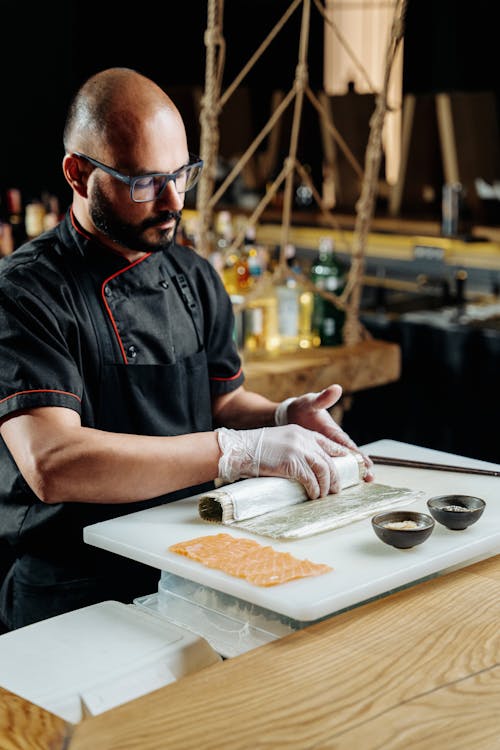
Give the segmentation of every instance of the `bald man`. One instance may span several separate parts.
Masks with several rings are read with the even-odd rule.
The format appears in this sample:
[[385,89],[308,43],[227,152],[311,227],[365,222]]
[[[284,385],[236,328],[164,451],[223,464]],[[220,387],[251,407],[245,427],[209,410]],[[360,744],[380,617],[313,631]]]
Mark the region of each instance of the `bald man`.
[[[0,262],[0,537],[11,546],[14,561],[0,590],[0,617],[8,630],[108,598],[128,602],[157,588],[158,571],[84,544],[81,529],[101,520],[172,501],[212,487],[217,478],[224,483],[257,475],[284,476],[300,481],[313,499],[339,490],[333,457],[358,448],[331,418],[328,410],[342,395],[336,384],[319,394],[307,394],[278,404],[245,389],[240,357],[233,341],[232,305],[215,269],[192,249],[174,244],[186,193],[195,186],[203,166],[199,158],[189,153],[183,121],[174,103],[157,84],[131,69],[111,68],[89,78],[71,102],[64,131],[63,173],[73,192],[73,203],[61,223]],[[373,478],[367,457],[367,481]]]

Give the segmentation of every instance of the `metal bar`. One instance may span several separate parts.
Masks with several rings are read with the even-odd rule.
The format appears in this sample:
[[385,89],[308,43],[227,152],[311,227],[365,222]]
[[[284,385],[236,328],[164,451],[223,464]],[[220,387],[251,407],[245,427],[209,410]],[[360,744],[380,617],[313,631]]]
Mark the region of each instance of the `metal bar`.
[[484,469],[460,466],[437,463],[390,457],[373,455],[369,454],[370,459],[376,464],[381,464],[405,467],[447,471],[500,477],[500,471],[496,470]]

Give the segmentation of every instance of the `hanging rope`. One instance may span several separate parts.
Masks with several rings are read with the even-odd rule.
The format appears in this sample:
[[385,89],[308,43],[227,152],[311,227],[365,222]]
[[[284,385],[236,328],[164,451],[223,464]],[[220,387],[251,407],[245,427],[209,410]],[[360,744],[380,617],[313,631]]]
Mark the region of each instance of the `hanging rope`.
[[196,244],[201,255],[207,258],[210,250],[210,240],[212,232],[212,213],[210,200],[215,184],[219,143],[219,132],[218,123],[220,107],[219,103],[225,56],[225,43],[222,34],[221,21],[223,17],[223,10],[224,0],[208,0],[207,17],[207,27],[204,38],[206,50],[205,90],[201,102],[200,123],[201,127],[200,150],[200,155],[204,162],[204,166],[198,188],[197,195],[197,205],[199,217],[198,233]]
[[[371,336],[360,322],[359,315],[366,240],[373,216],[382,156],[382,131],[385,115],[388,110],[387,95],[390,76],[396,52],[403,38],[407,0],[395,0],[393,21],[386,56],[383,90],[377,95],[375,109],[370,122],[370,131],[363,170],[331,120],[328,113],[308,85],[307,55],[310,23],[310,0],[295,0],[221,97],[221,87],[225,54],[225,44],[222,32],[223,0],[208,0],[207,26],[205,42],[207,48],[205,86],[200,116],[201,130],[201,156],[206,164],[198,190],[197,203],[199,222],[197,250],[207,258],[209,252],[214,208],[227,189],[242,170],[292,102],[294,106],[289,151],[283,167],[247,221],[247,226],[254,226],[284,183],[284,192],[279,262],[272,280],[277,284],[285,273],[293,273],[306,288],[313,290],[347,313],[342,337],[346,345],[352,345]],[[285,250],[289,240],[293,195],[293,184],[295,172],[307,184],[327,223],[334,228],[340,229],[338,221],[325,205],[307,171],[297,159],[297,153],[304,94],[318,112],[328,130],[362,182],[360,197],[357,203],[351,264],[344,290],[341,295],[317,289],[303,274],[291,271],[286,264]],[[293,87],[278,106],[264,127],[242,155],[216,191],[214,190],[219,140],[218,120],[221,109],[300,4],[302,9],[298,60]],[[339,40],[372,88],[369,77],[336,25],[327,16],[319,0],[312,0],[326,21],[333,29]],[[263,284],[269,283],[269,273],[246,296],[241,309],[257,297]],[[231,247],[226,250],[226,255],[240,247],[245,237],[244,226],[236,236]]]
[[370,131],[365,159],[365,173],[360,196],[357,204],[351,265],[346,285],[340,299],[345,304],[346,318],[343,329],[343,339],[345,344],[350,345],[356,343],[365,336],[366,332],[359,319],[362,285],[365,263],[365,246],[374,211],[382,153],[382,131],[385,115],[388,109],[387,98],[390,76],[395,55],[403,38],[407,0],[397,0],[391,29],[391,33],[386,55],[384,79],[381,93],[377,96],[375,110],[370,122]]

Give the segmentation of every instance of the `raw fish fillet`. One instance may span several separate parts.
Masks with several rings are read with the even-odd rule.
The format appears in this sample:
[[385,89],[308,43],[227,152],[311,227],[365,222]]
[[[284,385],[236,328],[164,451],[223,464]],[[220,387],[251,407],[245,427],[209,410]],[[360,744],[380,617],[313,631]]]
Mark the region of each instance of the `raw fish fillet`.
[[333,570],[330,566],[296,558],[289,553],[276,551],[270,546],[264,546],[253,540],[242,538],[235,538],[228,534],[218,534],[199,537],[174,544],[169,547],[169,551],[183,555],[208,567],[217,569],[236,577],[242,578],[255,585],[262,586],[272,586],[303,577],[316,576]]

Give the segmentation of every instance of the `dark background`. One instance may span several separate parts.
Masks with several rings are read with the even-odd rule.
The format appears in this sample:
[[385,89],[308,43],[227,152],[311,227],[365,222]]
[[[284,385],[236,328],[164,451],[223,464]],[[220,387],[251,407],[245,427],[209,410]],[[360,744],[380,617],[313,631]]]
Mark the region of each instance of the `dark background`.
[[[127,12],[123,3],[91,0],[53,0],[49,3],[25,3],[0,0],[2,95],[2,135],[0,139],[0,189],[20,187],[25,203],[45,189],[60,196],[63,204],[71,198],[61,174],[63,121],[71,95],[88,76],[105,67],[120,65],[133,67],[157,81],[162,87],[204,85],[205,49],[203,38],[207,11],[207,0],[186,0],[179,2],[132,4]],[[408,0],[405,30],[404,92],[427,94],[442,91],[500,91],[496,59],[497,29],[491,0],[476,0],[473,5],[458,0]],[[225,81],[229,83],[289,6],[290,0],[225,0],[224,33],[227,44]],[[244,83],[251,88],[256,126],[268,118],[268,97],[274,88],[290,89],[295,70],[300,24],[300,9],[296,11]],[[312,3],[309,55],[310,86],[317,91],[322,87],[323,51],[323,20]],[[316,115],[306,113],[301,141],[306,153],[302,159],[317,169],[319,143]]]

